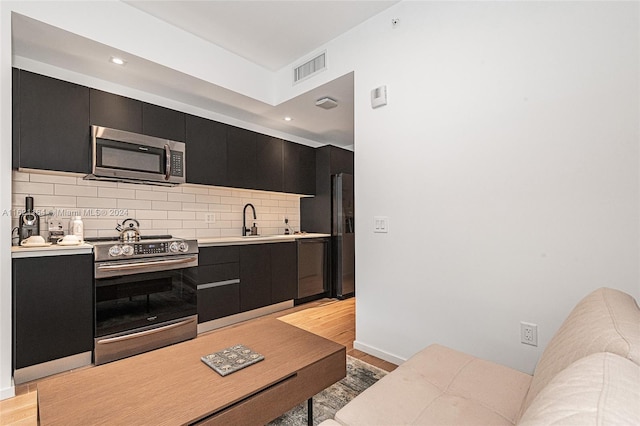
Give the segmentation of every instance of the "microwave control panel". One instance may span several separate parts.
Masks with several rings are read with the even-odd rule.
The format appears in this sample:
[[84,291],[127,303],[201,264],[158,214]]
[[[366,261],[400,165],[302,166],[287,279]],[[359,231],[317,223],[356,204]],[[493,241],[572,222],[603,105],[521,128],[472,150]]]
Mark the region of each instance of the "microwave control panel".
[[177,151],[171,151],[171,175],[174,176],[184,177],[184,168],[183,170],[184,159],[183,152]]

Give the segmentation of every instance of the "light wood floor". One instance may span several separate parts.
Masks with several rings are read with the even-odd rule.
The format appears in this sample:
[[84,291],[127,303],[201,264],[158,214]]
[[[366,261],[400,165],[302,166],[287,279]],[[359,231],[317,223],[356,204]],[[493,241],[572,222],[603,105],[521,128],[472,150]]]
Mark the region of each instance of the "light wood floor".
[[[330,299],[322,299],[275,313],[270,315],[290,324],[344,345],[347,349],[347,354],[388,371],[395,369],[396,365],[364,353],[353,348],[353,342],[355,338],[355,299],[351,298],[341,301]],[[37,426],[37,381],[27,383],[16,386],[16,397],[0,402],[0,425],[5,426],[32,426]]]

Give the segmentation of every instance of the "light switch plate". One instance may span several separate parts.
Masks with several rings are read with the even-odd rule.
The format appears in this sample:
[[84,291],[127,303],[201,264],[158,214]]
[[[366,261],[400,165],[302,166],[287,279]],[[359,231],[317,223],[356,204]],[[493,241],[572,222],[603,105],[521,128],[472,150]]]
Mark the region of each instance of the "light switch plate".
[[389,218],[386,216],[374,216],[374,233],[388,233],[389,225]]

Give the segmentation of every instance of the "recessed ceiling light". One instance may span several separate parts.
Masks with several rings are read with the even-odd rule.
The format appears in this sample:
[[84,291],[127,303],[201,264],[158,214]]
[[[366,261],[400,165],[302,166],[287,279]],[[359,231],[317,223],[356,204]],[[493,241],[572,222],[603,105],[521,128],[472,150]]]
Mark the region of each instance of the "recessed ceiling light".
[[118,65],[125,65],[126,63],[126,61],[121,58],[113,56],[110,58],[110,62],[111,62]]
[[283,118],[285,119],[283,120],[288,121],[292,121],[292,118],[288,116],[287,116]]

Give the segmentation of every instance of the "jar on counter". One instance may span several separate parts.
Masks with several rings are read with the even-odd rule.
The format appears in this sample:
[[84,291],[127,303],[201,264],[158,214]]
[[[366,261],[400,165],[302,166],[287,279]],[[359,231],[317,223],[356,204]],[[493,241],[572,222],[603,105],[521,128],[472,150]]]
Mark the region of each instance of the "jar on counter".
[[74,216],[70,222],[69,230],[69,234],[71,234],[77,236],[80,241],[84,240],[83,236],[84,232],[84,229],[83,222],[80,216]]

